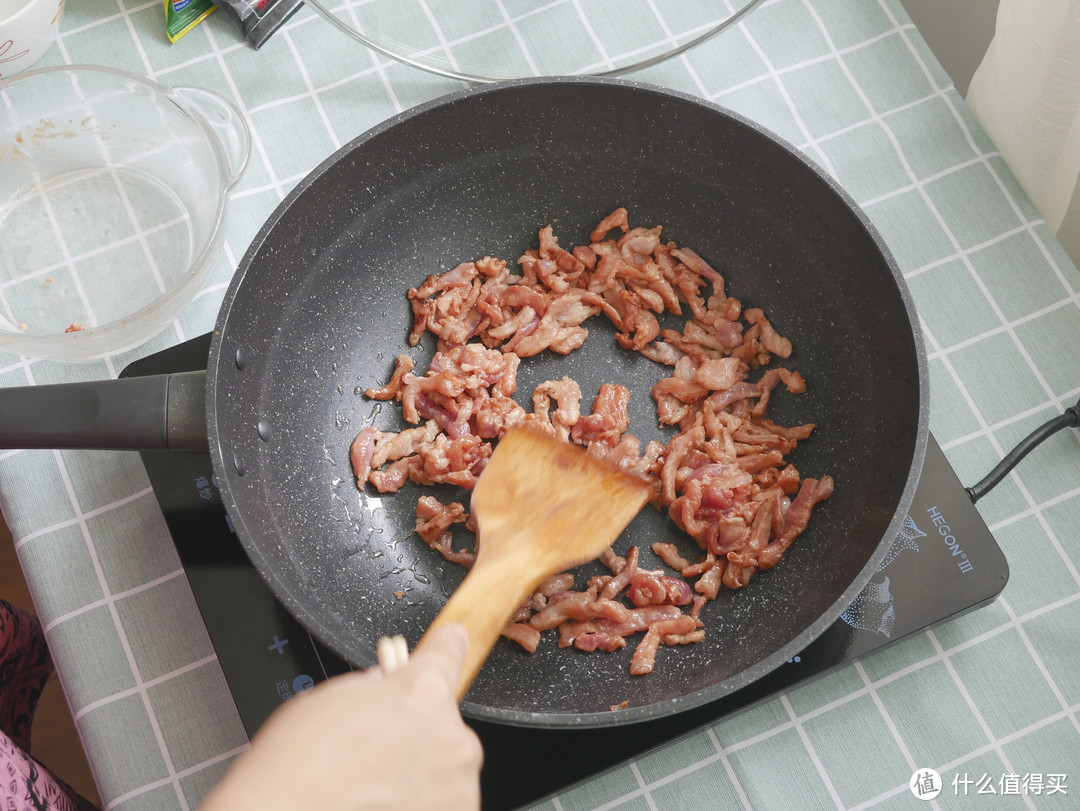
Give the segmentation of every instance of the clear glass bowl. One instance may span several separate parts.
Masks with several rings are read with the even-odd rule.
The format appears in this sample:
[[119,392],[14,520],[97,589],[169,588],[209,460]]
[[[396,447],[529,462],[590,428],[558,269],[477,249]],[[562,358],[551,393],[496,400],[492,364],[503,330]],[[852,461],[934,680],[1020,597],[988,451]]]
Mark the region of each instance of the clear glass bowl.
[[[436,74],[475,83],[544,75],[620,75],[651,66],[690,49],[733,25],[763,1],[755,0],[727,3],[708,0],[472,0],[306,0],[311,7],[347,35],[386,56]],[[611,20],[630,15],[628,22],[611,25]]]
[[234,106],[213,92],[191,87],[168,88],[136,76],[105,68],[75,66],[30,71],[0,83],[0,350],[26,356],[72,360],[94,358],[136,347],[164,329],[199,290],[219,254],[228,191],[244,170],[249,152],[249,129]]

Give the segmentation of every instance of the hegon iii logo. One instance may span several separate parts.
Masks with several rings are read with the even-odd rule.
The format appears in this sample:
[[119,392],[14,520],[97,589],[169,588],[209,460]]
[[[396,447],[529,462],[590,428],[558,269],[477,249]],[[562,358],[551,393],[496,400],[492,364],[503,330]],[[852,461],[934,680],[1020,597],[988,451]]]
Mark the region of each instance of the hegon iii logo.
[[965,574],[971,572],[974,568],[966,553],[962,549],[947,522],[946,517],[940,512],[939,507],[935,506],[928,509],[927,512],[938,532],[954,558],[959,558],[957,565],[961,572]]

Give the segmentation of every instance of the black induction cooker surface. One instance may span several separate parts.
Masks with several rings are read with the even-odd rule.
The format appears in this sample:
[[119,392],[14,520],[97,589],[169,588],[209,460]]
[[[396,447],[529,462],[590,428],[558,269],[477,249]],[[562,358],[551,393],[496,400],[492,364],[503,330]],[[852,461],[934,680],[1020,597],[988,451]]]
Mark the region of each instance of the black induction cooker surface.
[[[892,550],[865,590],[839,620],[806,649],[773,672],[733,694],[694,709],[633,725],[632,735],[623,727],[537,729],[470,720],[486,750],[481,789],[485,808],[511,808],[530,803],[682,735],[719,720],[883,646],[994,599],[1008,581],[1008,563],[932,436],[919,487]],[[276,600],[245,554],[219,498],[208,453],[144,453],[142,458],[245,728],[251,736],[281,702],[331,676],[349,670],[348,665],[308,633]],[[205,369],[211,338],[207,334],[130,364],[123,376]],[[545,769],[520,769],[521,753],[543,753]]]

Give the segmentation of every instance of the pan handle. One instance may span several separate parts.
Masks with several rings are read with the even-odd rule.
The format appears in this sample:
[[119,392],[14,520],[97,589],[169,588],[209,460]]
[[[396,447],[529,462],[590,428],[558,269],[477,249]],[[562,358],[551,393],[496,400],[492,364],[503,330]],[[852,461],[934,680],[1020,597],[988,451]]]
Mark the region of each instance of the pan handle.
[[204,452],[208,450],[205,398],[206,374],[202,371],[176,374],[125,378],[114,380],[6,388],[0,389],[0,449],[24,449],[173,450]]

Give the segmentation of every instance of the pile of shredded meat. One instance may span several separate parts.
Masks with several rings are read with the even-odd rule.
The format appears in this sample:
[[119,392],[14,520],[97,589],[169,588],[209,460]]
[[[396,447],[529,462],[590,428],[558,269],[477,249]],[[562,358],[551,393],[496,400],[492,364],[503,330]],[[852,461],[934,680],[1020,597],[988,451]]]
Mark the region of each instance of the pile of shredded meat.
[[[519,257],[516,273],[502,260],[489,257],[461,264],[407,291],[414,319],[408,342],[415,347],[426,330],[437,336],[437,350],[426,371],[417,375],[411,358],[402,354],[387,385],[364,392],[370,399],[399,401],[404,421],[415,426],[395,433],[363,428],[351,446],[351,459],[359,488],[369,484],[382,493],[397,492],[408,480],[420,485],[446,483],[471,490],[492,452],[492,442],[517,423],[532,423],[654,483],[653,504],[698,543],[694,561],[685,558],[676,543],[655,542],[650,549],[662,566],[646,569],[636,546],[623,557],[610,550],[600,559],[611,571],[578,586],[571,572],[546,579],[502,632],[530,652],[537,648],[543,631],[557,629],[560,647],[612,651],[626,646],[628,637],[643,633],[631,660],[631,674],[651,673],[659,646],[693,643],[705,638],[701,608],[723,588],[743,588],[759,570],[772,569],[809,523],[814,506],[832,493],[832,478],[803,478],[785,457],[816,428],[813,424],[784,427],[765,417],[771,397],[778,385],[797,395],[807,387],[800,373],[779,364],[792,354],[792,343],[778,333],[760,309],[746,309],[726,293],[723,277],[692,250],[661,240],[662,227],[630,227],[624,207],[603,218],[585,245],[562,249],[549,226],[539,232],[538,246]],[[616,326],[618,344],[669,368],[652,389],[659,423],[676,431],[669,443],[642,443],[629,432],[629,389],[611,382],[601,386],[588,413],[581,412],[581,388],[569,377],[544,382],[532,392],[531,413],[513,399],[520,360],[547,350],[568,355],[588,338],[587,319],[603,315]],[[453,525],[472,527],[465,506],[422,495],[417,504],[416,533],[448,561],[471,567],[474,551],[452,549]],[[657,315],[685,316],[681,330],[663,329]]]

